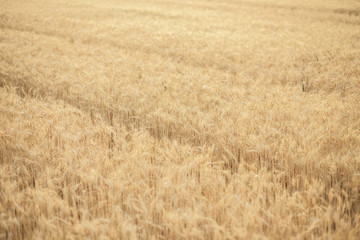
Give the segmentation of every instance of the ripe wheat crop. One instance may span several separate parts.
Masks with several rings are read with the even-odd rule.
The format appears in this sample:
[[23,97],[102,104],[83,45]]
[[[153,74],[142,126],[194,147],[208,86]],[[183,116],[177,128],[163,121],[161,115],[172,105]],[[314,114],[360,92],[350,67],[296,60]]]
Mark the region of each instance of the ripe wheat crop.
[[253,0],[102,0],[0,0],[0,239],[292,239],[360,239],[360,2],[355,0]]

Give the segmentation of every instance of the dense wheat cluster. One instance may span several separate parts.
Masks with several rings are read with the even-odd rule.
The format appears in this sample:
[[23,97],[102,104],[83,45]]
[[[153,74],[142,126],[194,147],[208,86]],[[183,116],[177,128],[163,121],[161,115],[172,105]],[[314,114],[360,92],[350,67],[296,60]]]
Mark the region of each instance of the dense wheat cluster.
[[287,239],[291,238],[306,239],[360,239],[360,2],[355,0],[253,0],[58,0],[0,0],[0,239]]

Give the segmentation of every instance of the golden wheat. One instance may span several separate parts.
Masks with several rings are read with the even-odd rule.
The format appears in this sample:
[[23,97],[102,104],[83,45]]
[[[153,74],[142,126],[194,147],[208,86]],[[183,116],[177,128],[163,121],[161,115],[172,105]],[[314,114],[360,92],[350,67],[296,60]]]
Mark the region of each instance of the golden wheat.
[[20,1],[0,0],[0,239],[290,239],[357,239],[360,235],[360,50],[360,2],[353,0],[301,1],[270,0],[239,1],[193,0],[176,1],[172,0],[104,0]]

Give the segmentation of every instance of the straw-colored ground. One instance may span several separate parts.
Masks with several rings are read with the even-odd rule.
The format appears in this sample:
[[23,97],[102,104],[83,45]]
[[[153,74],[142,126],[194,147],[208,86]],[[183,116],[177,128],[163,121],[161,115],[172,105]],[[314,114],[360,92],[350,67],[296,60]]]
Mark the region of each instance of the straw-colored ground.
[[0,239],[261,239],[315,239],[360,239],[360,2],[355,0],[315,0],[311,1],[279,0],[126,0],[30,0],[0,0]]

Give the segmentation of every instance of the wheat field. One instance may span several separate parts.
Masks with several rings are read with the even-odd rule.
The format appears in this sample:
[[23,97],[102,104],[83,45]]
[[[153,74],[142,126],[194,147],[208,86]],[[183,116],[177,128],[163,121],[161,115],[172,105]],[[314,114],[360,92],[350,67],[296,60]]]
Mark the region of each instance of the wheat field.
[[360,2],[356,0],[184,0],[0,0],[0,240],[25,239],[360,239]]

